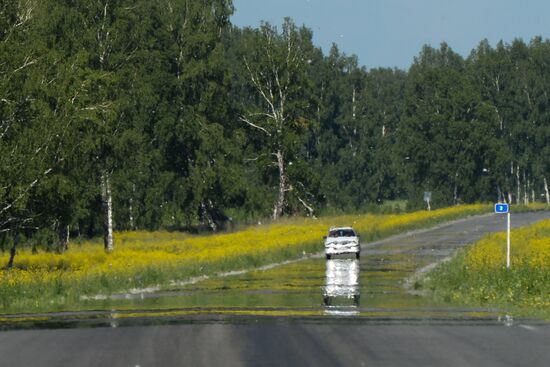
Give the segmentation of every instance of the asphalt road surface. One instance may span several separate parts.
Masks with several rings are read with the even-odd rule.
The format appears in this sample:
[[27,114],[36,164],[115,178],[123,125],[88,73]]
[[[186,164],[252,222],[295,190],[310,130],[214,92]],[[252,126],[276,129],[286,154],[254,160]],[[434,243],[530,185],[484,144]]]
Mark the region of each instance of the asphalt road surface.
[[204,324],[139,327],[28,331],[13,331],[0,334],[1,366],[109,366],[113,367],[186,366],[412,366],[548,366],[550,361],[550,326],[479,326],[373,325],[331,324],[325,325],[282,322],[262,322],[257,324]]
[[[503,310],[470,310],[430,304],[403,286],[420,269],[449,256],[456,249],[478,239],[482,234],[505,229],[503,216],[490,215],[472,218],[366,245],[360,263],[350,259],[329,263],[319,257],[267,270],[206,281],[168,293],[150,294],[111,300],[113,309],[109,314],[71,313],[46,318],[47,322],[35,324],[43,329],[0,331],[0,366],[127,366],[131,367],[166,366],[550,366],[550,324],[541,321],[515,319]],[[513,226],[524,225],[550,217],[550,212],[514,214]],[[353,294],[359,296],[357,302],[338,306],[336,300]],[[137,317],[126,314],[116,308],[133,309]],[[146,314],[155,305],[157,313]],[[277,288],[277,283],[285,283],[284,287]]]

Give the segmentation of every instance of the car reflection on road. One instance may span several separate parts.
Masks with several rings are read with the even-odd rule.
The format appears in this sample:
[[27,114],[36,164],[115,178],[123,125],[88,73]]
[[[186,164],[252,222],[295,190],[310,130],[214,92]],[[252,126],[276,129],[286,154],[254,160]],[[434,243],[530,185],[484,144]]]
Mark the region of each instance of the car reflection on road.
[[325,308],[325,313],[331,315],[340,315],[345,316],[356,315],[360,312],[358,310],[360,298],[359,277],[359,272],[360,268],[359,261],[355,259],[333,259],[326,261],[326,269],[325,286],[323,289],[323,297]]

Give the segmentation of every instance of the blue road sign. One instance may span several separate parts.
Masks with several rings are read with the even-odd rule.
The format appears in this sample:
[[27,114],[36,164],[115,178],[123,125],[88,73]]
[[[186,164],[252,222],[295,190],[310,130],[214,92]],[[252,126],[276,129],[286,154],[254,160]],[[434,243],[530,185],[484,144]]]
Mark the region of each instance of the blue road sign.
[[498,203],[496,204],[495,205],[495,213],[508,213],[509,211],[509,205],[505,203]]

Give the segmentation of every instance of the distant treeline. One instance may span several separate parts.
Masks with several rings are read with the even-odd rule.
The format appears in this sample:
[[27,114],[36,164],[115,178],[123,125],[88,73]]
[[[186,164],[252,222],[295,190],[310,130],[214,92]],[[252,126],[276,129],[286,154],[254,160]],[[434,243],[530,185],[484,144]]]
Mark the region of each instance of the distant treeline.
[[327,55],[312,43],[312,31],[287,20],[278,27],[265,23],[257,29],[232,27],[230,18],[234,10],[230,0],[13,0],[0,3],[0,231],[13,238],[16,232],[34,233],[39,229],[55,232],[63,248],[69,232],[90,235],[103,233],[108,246],[112,230],[174,228],[202,225],[216,229],[226,221],[356,210],[389,200],[406,199],[411,207],[421,206],[423,191],[431,191],[434,206],[485,201],[523,202],[549,200],[550,152],[550,42],[537,37],[527,44],[520,40],[492,47],[483,40],[466,60],[444,43],[439,49],[424,47],[408,71],[393,69],[367,69],[358,65],[357,57],[343,54],[334,45]]

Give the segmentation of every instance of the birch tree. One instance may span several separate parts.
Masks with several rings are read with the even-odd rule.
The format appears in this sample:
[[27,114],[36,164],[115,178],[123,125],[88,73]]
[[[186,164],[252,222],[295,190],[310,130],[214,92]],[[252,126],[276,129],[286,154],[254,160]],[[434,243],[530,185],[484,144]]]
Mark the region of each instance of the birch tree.
[[[37,64],[39,58],[28,48],[29,28],[34,15],[34,2],[13,1],[13,2],[3,2],[0,9],[0,137],[0,230],[7,231],[20,224],[29,220],[21,212],[25,207],[25,202],[31,191],[38,182],[41,176],[30,170],[25,161],[29,158],[36,161],[40,159],[42,149],[35,143],[20,144],[24,133],[31,133],[30,108],[27,97],[21,92],[20,87],[24,74]],[[27,46],[23,49],[16,47],[20,42]]]
[[[245,52],[242,58],[249,84],[259,101],[258,108],[248,110],[238,118],[250,129],[262,135],[268,147],[267,153],[272,159],[271,163],[276,167],[278,184],[276,198],[272,211],[272,219],[279,219],[284,212],[288,192],[295,189],[288,173],[288,168],[293,159],[291,145],[292,141],[297,141],[296,136],[307,123],[307,110],[312,107],[308,94],[308,82],[306,77],[307,53],[305,48],[309,40],[310,35],[304,29],[300,30],[290,20],[286,19],[279,34],[276,27],[264,22],[258,31],[253,31],[250,46]],[[297,199],[312,215],[313,209],[306,200],[298,195]]]
[[77,113],[82,127],[87,133],[81,141],[81,146],[90,159],[99,183],[103,217],[104,249],[111,252],[114,248],[113,233],[113,207],[112,176],[121,158],[117,153],[118,138],[127,127],[125,123],[124,104],[125,85],[131,85],[132,73],[124,73],[132,64],[139,46],[132,30],[139,27],[138,13],[145,3],[122,0],[97,0],[80,4],[76,7],[66,7],[67,11],[73,13],[76,18],[81,20],[82,27],[72,30],[79,35],[80,49],[70,55],[77,60],[85,60],[80,66],[80,75],[84,92],[74,97],[79,107]]
[[8,267],[13,266],[20,231],[28,232],[48,224],[49,212],[37,210],[38,193],[62,161],[58,151],[62,142],[67,121],[60,121],[58,108],[49,103],[45,103],[46,99],[52,97],[51,86],[58,75],[58,67],[40,42],[40,33],[37,27],[40,11],[39,2],[28,0],[22,0],[0,4],[0,232],[13,232],[14,239]]
[[535,37],[529,44],[528,58],[525,63],[523,95],[525,99],[526,121],[521,132],[524,140],[528,142],[525,146],[524,150],[528,164],[526,168],[527,174],[525,185],[527,189],[523,197],[531,195],[531,201],[535,201],[540,193],[548,205],[550,205],[550,195],[547,178],[550,171],[550,119],[550,98],[548,94],[548,88],[550,88],[550,66],[547,61],[550,56],[550,40],[544,40],[540,37]]

